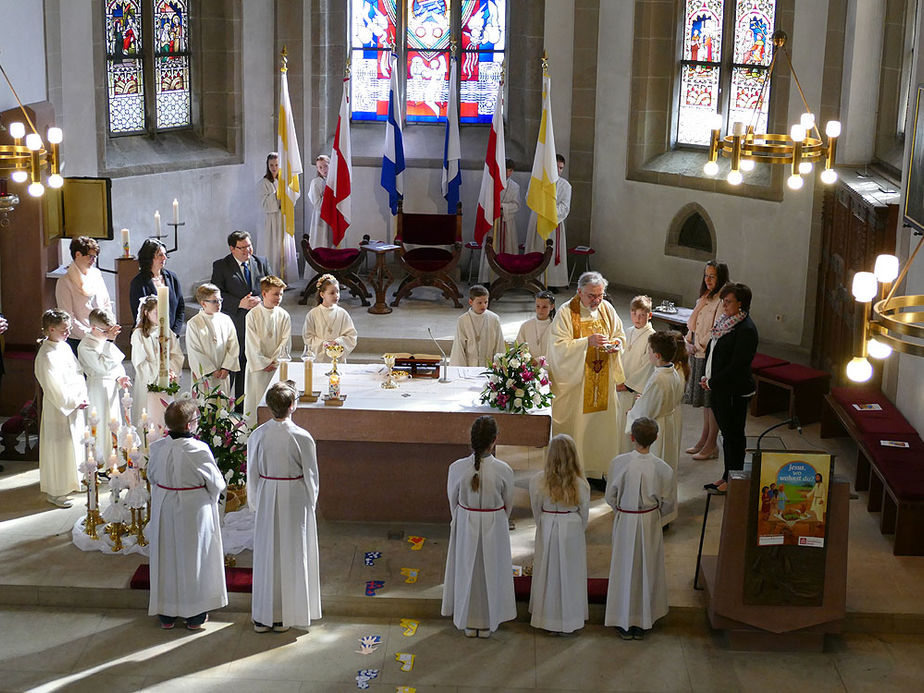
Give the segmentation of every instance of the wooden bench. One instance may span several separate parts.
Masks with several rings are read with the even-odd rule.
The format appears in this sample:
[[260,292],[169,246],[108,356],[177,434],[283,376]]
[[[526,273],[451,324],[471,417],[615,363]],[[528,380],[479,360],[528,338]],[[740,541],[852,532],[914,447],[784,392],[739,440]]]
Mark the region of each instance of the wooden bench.
[[792,363],[785,363],[781,365],[771,365],[756,371],[752,368],[756,384],[756,392],[751,403],[751,415],[760,416],[776,411],[788,410],[788,418],[798,417],[800,424],[809,424],[819,421],[822,405],[822,399],[829,389],[831,376],[827,372]]
[[[834,389],[826,397],[821,422],[821,438],[847,434],[855,441],[858,450],[855,490],[869,492],[867,507],[869,512],[880,512],[880,533],[895,535],[893,550],[894,555],[924,555],[924,442],[896,407],[878,389],[868,388],[844,387]],[[854,405],[878,404],[882,410],[858,410]],[[908,448],[883,445],[883,441],[907,442]]]

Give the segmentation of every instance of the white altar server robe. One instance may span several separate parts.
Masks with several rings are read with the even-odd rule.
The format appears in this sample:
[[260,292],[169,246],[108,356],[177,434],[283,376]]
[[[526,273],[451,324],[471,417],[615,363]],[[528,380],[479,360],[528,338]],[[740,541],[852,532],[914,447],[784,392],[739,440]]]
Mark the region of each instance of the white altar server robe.
[[[605,615],[605,625],[627,629],[633,626],[650,629],[655,621],[668,613],[668,605],[662,531],[658,508],[670,512],[667,499],[672,483],[673,472],[668,464],[651,454],[642,454],[635,451],[615,457],[612,461],[607,479],[606,501],[615,511],[612,535],[612,549]],[[637,512],[653,508],[650,512]]]
[[512,469],[504,462],[490,455],[482,457],[479,474],[479,491],[471,491],[471,481],[474,474],[474,455],[453,462],[448,471],[447,492],[452,516],[441,610],[443,616],[453,616],[453,623],[459,629],[471,628],[495,631],[501,622],[516,619],[516,612],[508,520],[513,508],[514,476]]
[[321,304],[310,310],[306,316],[302,334],[304,343],[309,346],[315,355],[317,362],[330,362],[330,358],[326,354],[323,348],[323,343],[331,341],[340,344],[343,348],[343,354],[340,360],[346,363],[346,359],[356,346],[358,335],[350,315],[346,310],[336,304],[329,308]]
[[[240,368],[239,358],[240,347],[234,323],[229,316],[221,312],[211,314],[201,311],[187,322],[186,341],[190,369],[194,381],[221,369],[237,372]],[[219,381],[209,377],[206,391],[218,386],[225,395],[234,398],[229,376]]]
[[517,343],[524,343],[528,344],[529,351],[532,356],[538,360],[539,357],[547,357],[549,349],[550,334],[550,330],[552,322],[551,318],[540,322],[536,317],[527,320],[521,325],[516,338]]
[[552,501],[543,489],[544,471],[531,478],[529,489],[530,499],[536,526],[534,564],[529,607],[532,626],[555,632],[572,632],[583,627],[588,617],[587,572],[585,530],[587,525],[590,494],[589,484],[583,479],[579,480],[579,505],[566,505]]
[[149,614],[187,618],[225,606],[228,602],[225,580],[224,559],[218,510],[219,497],[226,484],[207,445],[191,437],[173,438],[169,435],[151,443],[147,473],[151,486],[151,518],[145,530],[150,546],[150,591]]
[[482,367],[488,367],[497,353],[504,354],[506,350],[501,324],[498,315],[490,310],[485,310],[480,316],[470,309],[457,319],[457,325],[450,356],[450,365],[455,366]]
[[281,277],[287,281],[292,282],[297,276],[297,265],[296,246],[294,236],[288,234],[283,227],[280,202],[277,196],[277,190],[278,180],[271,181],[263,177],[260,184],[260,191],[261,207],[265,217],[265,240],[268,250],[268,259],[271,267],[279,268]]
[[[616,424],[620,421],[619,406],[615,386],[624,380],[619,351],[602,356],[609,359],[609,380],[605,385],[607,389],[607,408],[602,411],[584,413],[585,363],[588,348],[587,337],[573,338],[572,315],[567,302],[556,314],[552,324],[548,358],[555,398],[552,403],[553,434],[566,433],[574,439],[587,476],[601,479],[614,452],[618,450],[622,432]],[[622,323],[612,305],[603,300],[595,313],[606,312],[610,340],[625,339]],[[581,304],[580,311],[582,322],[591,319],[592,313]]]
[[308,198],[311,204],[309,227],[309,241],[312,248],[332,246],[332,237],[329,225],[320,218],[321,207],[327,179],[317,176],[311,180],[308,190]]
[[[148,406],[149,400],[148,385],[157,382],[160,367],[159,344],[159,327],[154,327],[146,338],[140,328],[134,328],[131,337],[131,360],[135,370],[133,385],[132,419],[135,425],[139,425],[142,409],[147,408],[150,416],[161,407]],[[172,370],[178,378],[183,367],[184,358],[178,338],[172,330],[168,330],[168,341],[169,357],[168,370]],[[150,393],[153,397],[171,399],[160,393]],[[164,424],[159,419],[158,424]]]
[[39,456],[40,490],[51,497],[62,496],[80,489],[78,474],[78,464],[83,461],[85,454],[81,439],[86,429],[85,410],[79,408],[80,403],[89,402],[86,382],[71,348],[65,341],[57,342],[45,338],[40,346],[34,362],[35,375],[43,390],[43,400],[40,431]]
[[662,513],[662,524],[667,524],[677,518],[677,476],[679,467],[682,427],[682,414],[681,405],[685,384],[682,376],[672,363],[666,366],[655,368],[646,385],[642,395],[627,414],[625,431],[629,434],[633,422],[638,418],[647,417],[655,420],[659,427],[658,437],[649,450],[652,454],[668,463],[674,472],[674,479],[668,500],[672,510]]
[[288,419],[282,422],[271,419],[254,430],[248,442],[247,489],[248,503],[255,512],[254,533],[252,617],[254,621],[266,625],[281,623],[285,626],[307,629],[312,619],[321,619],[321,604],[318,536],[315,511],[319,490],[319,482],[315,442],[309,433]]
[[289,353],[291,336],[291,320],[289,314],[279,306],[269,309],[260,304],[249,311],[246,318],[246,335],[245,339],[246,365],[244,411],[249,427],[257,423],[257,409],[261,400],[276,372],[263,370],[274,361],[278,362],[283,353]]
[[[639,329],[632,325],[626,331],[626,341],[622,356],[622,361],[625,378],[625,385],[633,391],[617,391],[620,405],[620,421],[618,425],[621,431],[625,426],[625,415],[633,407],[638,396],[642,394],[654,367],[648,356],[647,350],[649,337],[656,331],[649,321],[645,326]],[[634,447],[628,433],[620,438],[619,454],[631,451]]]
[[[504,226],[498,233],[501,237],[493,242],[496,253],[519,254],[519,242],[516,221],[516,215],[520,207],[520,186],[513,180],[508,178],[506,187],[502,190],[501,199],[502,218]],[[491,281],[496,278],[496,274],[491,270],[487,260],[487,256],[483,249],[481,255],[478,278],[479,283],[486,285]]]
[[108,424],[112,416],[122,421],[118,379],[126,376],[123,362],[125,357],[123,353],[112,341],[95,336],[92,332],[82,338],[78,346],[78,359],[85,374],[89,401],[88,412],[95,408],[99,418],[96,440],[97,459],[107,459],[112,448],[112,438]]
[[[569,283],[567,264],[566,218],[569,214],[572,192],[572,185],[565,179],[560,177],[556,184],[556,204],[559,222],[557,229],[549,237],[553,242],[553,255],[545,274],[545,285],[553,287],[567,287]],[[545,252],[545,239],[541,238],[537,232],[537,216],[535,212],[531,212],[525,246],[526,252]],[[556,265],[556,255],[559,260]]]

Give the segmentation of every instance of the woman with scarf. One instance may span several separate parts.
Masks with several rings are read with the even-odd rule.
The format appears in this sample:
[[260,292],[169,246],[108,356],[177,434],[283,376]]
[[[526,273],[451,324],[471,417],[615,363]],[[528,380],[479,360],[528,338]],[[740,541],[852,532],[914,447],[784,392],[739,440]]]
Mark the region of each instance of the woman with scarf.
[[712,328],[711,339],[706,351],[705,375],[701,378],[702,387],[712,393],[712,406],[723,440],[725,472],[720,480],[703,486],[708,490],[722,493],[726,491],[729,471],[743,469],[746,446],[745,426],[750,397],[754,394],[756,387],[751,372],[751,363],[756,352],[759,338],[757,329],[749,315],[752,293],[748,286],[738,283],[727,283],[720,292],[723,313]]
[[97,240],[81,235],[71,241],[70,250],[72,261],[64,275],[57,281],[55,289],[57,307],[71,315],[70,337],[66,340],[76,354],[76,348],[82,338],[91,332],[89,321],[89,315],[92,310],[98,308],[113,314],[114,310],[101,271],[94,266],[100,250]]

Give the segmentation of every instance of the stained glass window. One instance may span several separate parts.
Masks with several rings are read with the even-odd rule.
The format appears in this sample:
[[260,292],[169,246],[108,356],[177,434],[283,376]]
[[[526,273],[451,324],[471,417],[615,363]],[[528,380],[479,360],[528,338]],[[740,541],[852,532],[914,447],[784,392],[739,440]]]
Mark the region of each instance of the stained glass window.
[[351,45],[352,49],[351,68],[351,104],[354,120],[385,120],[387,115],[390,74],[389,53],[396,40],[396,0],[353,0],[351,11]]
[[[401,55],[399,63],[404,65],[403,75],[399,75],[405,94],[407,122],[423,123],[445,121],[450,88],[460,88],[460,123],[491,123],[506,49],[507,17],[507,0],[356,0],[352,0],[350,27],[352,55],[351,105],[353,120],[385,120],[390,82],[388,55],[392,44]],[[450,49],[454,36],[458,47],[460,85],[450,85]],[[400,26],[406,28],[399,33],[395,28]]]
[[[687,0],[684,7],[684,34],[680,67],[680,88],[677,112],[677,144],[708,145],[710,137],[710,125],[716,113],[722,114],[725,130],[738,120],[754,127],[759,131],[765,131],[767,126],[770,86],[765,84],[773,55],[772,38],[775,22],[776,0]],[[726,46],[722,34],[732,37]]]
[[191,126],[190,61],[188,35],[188,0],[107,0],[105,7],[108,99],[109,103],[109,130],[112,135],[134,134],[187,127]]

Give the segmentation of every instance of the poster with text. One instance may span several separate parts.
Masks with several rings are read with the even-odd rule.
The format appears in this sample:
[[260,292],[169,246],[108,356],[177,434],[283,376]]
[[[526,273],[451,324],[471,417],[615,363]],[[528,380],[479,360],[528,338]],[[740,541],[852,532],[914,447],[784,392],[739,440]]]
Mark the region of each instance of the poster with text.
[[757,525],[757,546],[784,545],[823,548],[826,534],[827,505],[831,480],[833,461],[830,454],[793,451],[780,452],[762,452],[760,456],[759,475],[760,484]]

